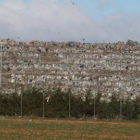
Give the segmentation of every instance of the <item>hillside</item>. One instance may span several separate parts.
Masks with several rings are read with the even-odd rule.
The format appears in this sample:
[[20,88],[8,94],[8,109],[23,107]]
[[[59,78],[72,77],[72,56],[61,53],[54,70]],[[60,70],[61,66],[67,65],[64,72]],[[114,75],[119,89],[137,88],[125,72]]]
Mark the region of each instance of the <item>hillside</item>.
[[60,87],[63,89],[71,88],[73,93],[85,93],[89,88],[94,93],[100,92],[109,95],[113,93],[121,93],[132,96],[132,98],[139,93],[140,89],[140,44],[136,42],[129,40],[125,43],[124,42],[110,43],[94,44],[74,42],[41,42],[37,41],[27,42],[17,42],[13,40],[8,39],[6,40],[0,40],[1,49],[0,56],[0,65],[1,69],[0,74],[1,78],[0,85],[3,91],[8,91],[19,90],[24,87],[25,88],[35,86],[47,87],[48,85],[53,88],[54,87]]

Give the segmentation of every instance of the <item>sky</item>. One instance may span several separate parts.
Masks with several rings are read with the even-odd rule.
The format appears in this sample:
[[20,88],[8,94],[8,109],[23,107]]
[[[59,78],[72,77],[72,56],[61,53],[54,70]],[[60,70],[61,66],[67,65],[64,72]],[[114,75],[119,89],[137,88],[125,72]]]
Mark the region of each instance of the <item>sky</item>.
[[83,38],[86,43],[94,43],[126,41],[129,39],[140,42],[140,0],[0,0],[0,39],[4,39],[8,38],[13,39],[19,41],[30,41],[34,40],[45,41],[74,41],[83,42]]

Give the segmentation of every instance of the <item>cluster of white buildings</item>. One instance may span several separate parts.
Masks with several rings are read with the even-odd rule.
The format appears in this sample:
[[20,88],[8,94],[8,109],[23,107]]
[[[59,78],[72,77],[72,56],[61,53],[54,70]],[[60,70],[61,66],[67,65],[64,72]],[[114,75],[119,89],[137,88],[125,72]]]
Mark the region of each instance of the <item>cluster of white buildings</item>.
[[0,65],[1,69],[0,74],[0,83],[2,91],[6,91],[19,90],[22,88],[26,88],[35,86],[48,87],[61,87],[62,89],[66,89],[71,88],[72,92],[76,94],[85,93],[89,89],[94,93],[100,92],[106,94],[110,95],[116,93],[122,93],[128,95],[138,95],[140,91],[140,44],[130,41],[126,43],[112,43],[93,44],[73,42],[41,42],[37,41],[29,42],[17,42],[13,40],[8,39],[6,40],[0,40]]

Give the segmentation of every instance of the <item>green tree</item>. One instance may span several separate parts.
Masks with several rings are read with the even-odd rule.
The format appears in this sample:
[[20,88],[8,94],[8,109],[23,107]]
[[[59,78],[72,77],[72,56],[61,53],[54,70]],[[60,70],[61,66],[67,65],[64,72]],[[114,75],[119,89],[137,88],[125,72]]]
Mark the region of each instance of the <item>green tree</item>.
[[23,97],[23,115],[34,116],[42,116],[42,112],[43,100],[43,93],[39,90],[41,89],[34,88],[31,90],[27,90],[22,93]]

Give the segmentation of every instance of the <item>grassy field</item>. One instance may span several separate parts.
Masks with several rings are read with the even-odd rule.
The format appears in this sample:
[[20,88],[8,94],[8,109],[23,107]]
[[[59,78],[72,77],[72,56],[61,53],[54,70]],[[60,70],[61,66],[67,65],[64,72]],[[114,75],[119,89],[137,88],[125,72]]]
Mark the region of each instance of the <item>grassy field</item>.
[[66,120],[45,120],[33,119],[35,120],[31,121],[28,119],[9,119],[3,118],[5,119],[0,119],[0,140],[140,140],[140,122],[113,122],[93,121],[86,121]]

